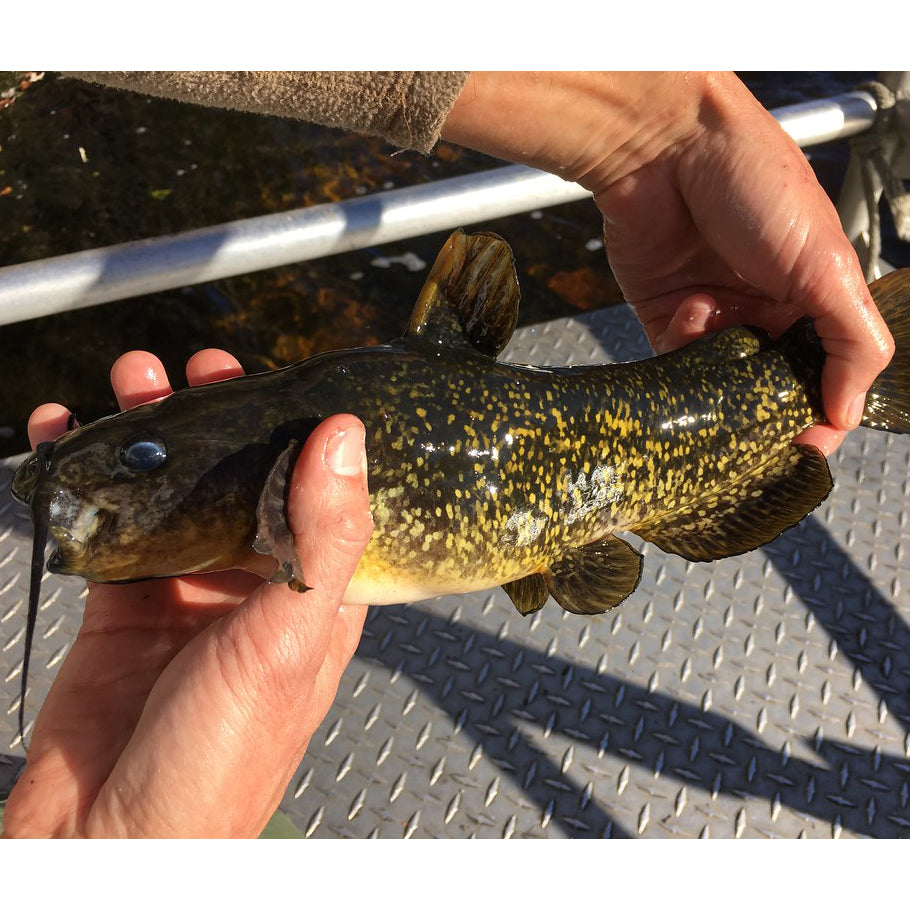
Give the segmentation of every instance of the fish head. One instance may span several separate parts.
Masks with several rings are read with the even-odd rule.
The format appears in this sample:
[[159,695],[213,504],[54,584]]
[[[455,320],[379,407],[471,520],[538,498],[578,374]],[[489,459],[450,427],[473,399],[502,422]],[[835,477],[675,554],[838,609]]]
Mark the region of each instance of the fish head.
[[261,410],[248,397],[219,394],[209,388],[206,395],[186,395],[199,390],[191,389],[73,430],[51,443],[42,444],[16,471],[12,493],[30,507],[37,532],[45,528],[57,543],[46,567],[55,573],[80,575],[91,581],[109,582],[178,575],[241,566],[252,558],[251,544],[256,532],[256,505],[266,477],[286,442],[264,425]]
[[52,442],[41,443],[19,466],[12,483],[12,494],[30,508],[34,534],[19,711],[19,735],[25,740],[25,708],[31,647],[38,611],[46,542],[51,535],[57,544],[46,566],[55,573],[79,575],[94,582],[122,582],[239,567],[267,574],[276,560],[255,553],[252,547],[257,530],[257,505],[267,478],[272,477],[290,442],[304,441],[319,417],[287,419],[289,397],[279,381],[250,376],[179,391],[158,402],[147,404],[75,429]]

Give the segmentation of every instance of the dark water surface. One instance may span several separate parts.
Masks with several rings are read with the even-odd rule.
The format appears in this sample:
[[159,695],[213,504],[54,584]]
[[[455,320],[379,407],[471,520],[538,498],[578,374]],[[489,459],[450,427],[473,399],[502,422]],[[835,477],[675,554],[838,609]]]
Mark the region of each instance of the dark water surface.
[[[498,166],[503,162],[442,142],[431,158],[412,152],[396,154],[388,143],[298,122],[180,104],[102,88],[53,74],[24,84],[8,77],[0,90],[18,82],[14,103],[0,102],[0,265],[12,264],[425,182]],[[177,386],[189,354],[212,345],[232,350],[249,371],[277,367],[322,350],[383,342],[400,334],[429,267],[448,231],[397,243],[0,328],[0,456],[25,451],[24,425],[33,407],[47,400],[64,401],[84,422],[116,409],[108,382],[109,366],[121,352],[137,347],[158,353]],[[593,203],[584,201],[484,223],[483,227],[503,234],[515,250],[522,292],[520,323],[525,325],[619,302],[620,295],[606,264],[600,238],[601,222]],[[871,73],[742,73],[744,80],[768,108],[851,89]],[[848,157],[845,143],[811,149],[809,158],[827,192],[836,195]],[[886,254],[907,259],[907,250],[885,249]]]

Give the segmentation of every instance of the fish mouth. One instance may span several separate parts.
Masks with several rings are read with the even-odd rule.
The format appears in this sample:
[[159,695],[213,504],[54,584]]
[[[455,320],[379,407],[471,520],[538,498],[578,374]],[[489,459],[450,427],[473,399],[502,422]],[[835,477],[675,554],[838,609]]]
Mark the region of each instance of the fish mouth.
[[50,526],[49,531],[56,544],[49,557],[47,563],[48,569],[56,573],[69,574],[75,571],[86,555],[88,548],[88,540],[75,537],[62,528],[55,526]]
[[60,574],[78,574],[90,555],[90,548],[97,535],[102,534],[110,519],[109,514],[98,508],[87,503],[82,505],[71,521],[64,525],[53,523],[49,525],[50,535],[54,538],[56,545],[47,562],[47,567],[50,571]]
[[53,443],[39,443],[34,452],[21,463],[14,474],[10,490],[15,498],[30,508],[37,536],[51,535],[57,544],[46,565],[51,571],[67,574],[75,572],[87,556],[92,538],[101,531],[106,523],[102,510],[62,487],[58,487],[47,477]]

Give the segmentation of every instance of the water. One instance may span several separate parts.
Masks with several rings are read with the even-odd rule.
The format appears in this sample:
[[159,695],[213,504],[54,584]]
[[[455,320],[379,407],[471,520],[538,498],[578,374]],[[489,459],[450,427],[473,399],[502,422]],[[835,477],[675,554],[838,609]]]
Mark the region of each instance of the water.
[[[109,90],[50,74],[20,90],[13,103],[0,108],[0,264],[11,264],[258,215],[471,172],[502,163],[473,152],[442,143],[431,158],[414,153],[395,154],[387,143],[293,121],[208,109]],[[176,381],[189,354],[210,345],[231,349],[249,371],[277,367],[316,352],[349,345],[380,343],[401,333],[426,272],[413,263],[432,263],[447,231],[398,243],[0,328],[0,456],[25,450],[26,417],[37,404],[50,400],[66,402],[84,422],[116,409],[107,379],[110,364],[123,351],[136,347],[157,352]],[[522,290],[521,324],[529,324],[618,302],[620,295],[605,263],[596,208],[586,201],[489,222],[484,226],[507,237],[515,251]],[[744,80],[768,108],[849,90],[871,73],[742,73]],[[837,191],[848,158],[842,142],[812,149],[809,156],[820,182],[831,194]],[[908,257],[888,241],[885,255]]]

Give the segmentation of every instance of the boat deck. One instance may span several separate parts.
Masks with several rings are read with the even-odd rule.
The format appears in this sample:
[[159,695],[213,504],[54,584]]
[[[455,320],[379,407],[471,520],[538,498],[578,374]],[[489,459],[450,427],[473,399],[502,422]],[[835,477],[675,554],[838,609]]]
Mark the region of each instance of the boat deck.
[[[798,527],[753,553],[709,564],[691,564],[646,544],[643,583],[620,608],[600,618],[567,615],[552,601],[531,619],[519,616],[502,590],[371,610],[360,647],[340,686],[338,697],[287,791],[282,807],[307,837],[902,837],[910,832],[910,439],[858,429],[830,461],[837,486],[827,501]],[[26,512],[8,496],[12,460],[0,466],[0,669],[5,711],[0,713],[0,795],[23,762],[16,731],[31,533]],[[508,359],[547,365],[648,357],[648,346],[629,309],[619,307],[518,331],[505,354]],[[80,623],[82,582],[51,575],[45,584],[36,637],[28,717],[32,719]]]

